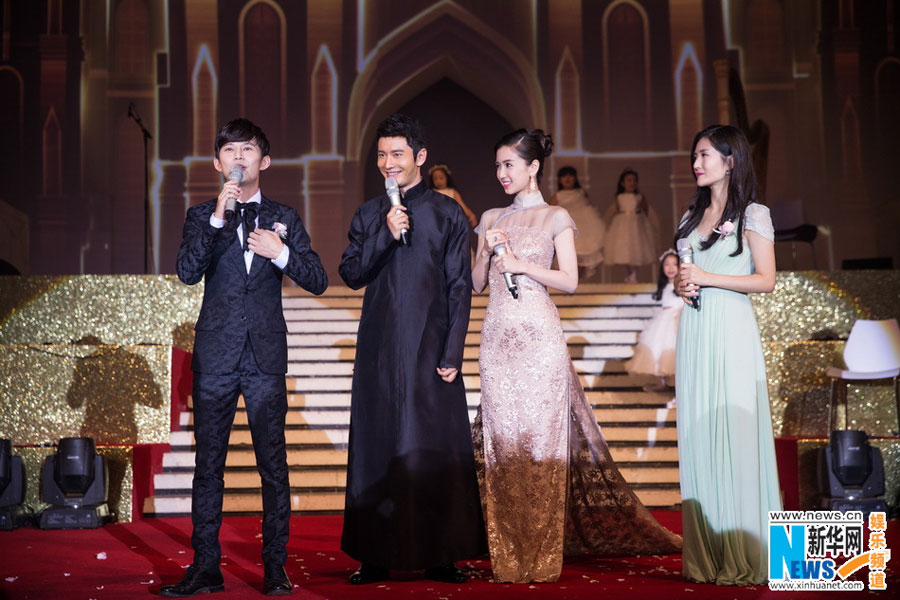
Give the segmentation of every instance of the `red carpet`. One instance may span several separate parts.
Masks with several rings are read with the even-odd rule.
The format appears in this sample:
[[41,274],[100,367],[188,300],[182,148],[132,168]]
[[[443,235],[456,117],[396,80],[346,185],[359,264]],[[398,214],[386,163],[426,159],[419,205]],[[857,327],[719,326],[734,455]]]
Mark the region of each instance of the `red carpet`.
[[[339,550],[341,516],[293,517],[287,571],[296,587],[293,599],[369,599],[422,598],[446,600],[488,598],[492,600],[516,599],[635,598],[644,599],[705,598],[839,598],[851,595],[832,592],[772,592],[763,586],[742,588],[697,584],[685,581],[680,576],[681,556],[569,560],[558,583],[534,585],[505,585],[490,583],[489,561],[480,560],[462,563],[474,577],[464,585],[449,585],[414,579],[414,574],[372,586],[354,587],[345,582],[357,564]],[[142,598],[154,595],[162,584],[176,582],[191,559],[189,518],[147,519],[124,525],[111,525],[96,530],[44,531],[29,527],[0,533],[0,599],[108,600]],[[226,592],[201,598],[232,599],[261,598],[260,519],[256,517],[226,517],[221,534]],[[895,598],[900,582],[894,574],[899,565],[888,563],[888,590],[874,595]],[[656,511],[657,518],[673,531],[680,532],[680,512]],[[899,522],[891,521],[887,547],[897,549]]]

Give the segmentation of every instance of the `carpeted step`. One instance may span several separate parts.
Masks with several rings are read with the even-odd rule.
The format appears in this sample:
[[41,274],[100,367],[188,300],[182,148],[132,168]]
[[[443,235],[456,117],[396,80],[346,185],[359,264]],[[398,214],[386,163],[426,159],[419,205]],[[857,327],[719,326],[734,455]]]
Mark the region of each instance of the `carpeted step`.
[[[647,427],[675,426],[675,408],[636,408],[627,406],[619,408],[594,408],[593,412],[601,426],[629,423],[635,425],[642,424]],[[306,426],[316,428],[332,426],[344,427],[350,424],[350,413],[347,407],[330,407],[325,409],[289,410],[286,417],[286,422],[289,427]],[[248,426],[248,420],[246,408],[239,408],[235,413],[234,426]],[[184,412],[181,418],[181,426],[187,429],[193,429],[193,412]],[[470,406],[470,418],[474,418],[475,406]]]
[[[587,390],[586,396],[589,403],[595,407],[610,407],[625,406],[637,408],[653,406],[659,408],[666,407],[673,399],[674,391],[656,392],[645,392],[632,389],[618,391],[598,390]],[[310,408],[325,407],[350,408],[351,396],[349,392],[295,393],[289,392],[288,397],[289,409],[296,408]],[[467,391],[467,403],[471,409],[475,407],[480,403],[480,391]],[[238,399],[238,411],[244,408],[243,397]],[[288,379],[288,389],[297,384],[293,381]],[[192,408],[192,398],[188,397],[188,405]]]
[[[344,491],[316,491],[303,488],[291,488],[291,510],[296,513],[307,514],[337,513],[343,510],[345,498]],[[176,495],[156,495],[145,499],[144,508],[144,516],[181,516],[190,514],[191,504],[191,494]],[[223,514],[227,516],[246,514],[258,514],[262,512],[262,499],[257,490],[238,491],[226,490],[223,503]],[[651,488],[647,489],[634,489],[634,492],[645,506],[652,509],[661,508],[670,508],[680,503],[680,493],[678,489]]]

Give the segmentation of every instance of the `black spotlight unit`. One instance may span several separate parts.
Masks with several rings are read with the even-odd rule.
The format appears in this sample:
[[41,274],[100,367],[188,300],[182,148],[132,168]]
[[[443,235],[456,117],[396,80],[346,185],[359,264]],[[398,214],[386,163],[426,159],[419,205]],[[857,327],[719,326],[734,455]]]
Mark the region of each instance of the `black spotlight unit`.
[[110,514],[107,502],[108,470],[104,457],[96,454],[94,440],[90,438],[61,438],[56,455],[48,456],[43,466],[41,480],[41,499],[52,506],[41,512],[39,523],[41,529],[64,529],[97,528],[109,520]]
[[12,455],[12,448],[10,440],[0,438],[0,530],[11,530],[30,522],[30,512],[23,504],[25,496],[25,484],[24,467],[21,457]]
[[829,444],[822,450],[819,465],[819,488],[823,496],[821,508],[844,512],[851,510],[861,510],[866,516],[873,511],[888,511],[887,504],[882,497],[885,491],[883,461],[880,449],[869,445],[866,432],[857,430],[840,430],[831,432]]

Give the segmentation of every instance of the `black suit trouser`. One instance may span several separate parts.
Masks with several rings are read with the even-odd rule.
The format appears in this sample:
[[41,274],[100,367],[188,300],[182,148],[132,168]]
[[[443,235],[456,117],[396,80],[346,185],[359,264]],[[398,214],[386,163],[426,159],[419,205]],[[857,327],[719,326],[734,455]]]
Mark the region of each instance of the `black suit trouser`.
[[196,454],[192,494],[192,508],[194,563],[203,567],[217,566],[221,558],[219,531],[221,526],[224,485],[224,471],[229,439],[239,395],[244,395],[258,471],[262,482],[263,518],[263,562],[284,565],[287,557],[286,546],[289,536],[289,522],[291,507],[289,475],[284,434],[287,405],[285,374],[267,374],[260,371],[248,336],[245,342],[237,372],[225,375],[201,373],[193,373],[193,405]]

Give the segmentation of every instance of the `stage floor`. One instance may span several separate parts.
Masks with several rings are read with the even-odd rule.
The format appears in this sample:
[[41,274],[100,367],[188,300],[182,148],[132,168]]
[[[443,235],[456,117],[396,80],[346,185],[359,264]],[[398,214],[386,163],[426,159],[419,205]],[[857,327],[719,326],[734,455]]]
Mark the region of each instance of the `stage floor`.
[[[395,580],[356,588],[345,581],[358,564],[339,550],[342,516],[305,516],[292,518],[287,571],[296,588],[292,597],[301,600],[324,599],[393,599],[397,598],[458,599],[559,599],[644,597],[649,598],[792,598],[847,598],[846,594],[827,592],[773,592],[764,586],[736,588],[692,583],[681,578],[681,555],[568,560],[558,583],[533,585],[491,584],[487,559],[460,563],[473,576],[465,585],[451,585],[416,579],[414,573],[398,574]],[[0,533],[0,599],[118,600],[154,596],[162,584],[178,581],[192,557],[190,545],[191,521],[187,518],[144,519],[128,524],[115,524],[95,530],[43,531],[30,527]],[[226,592],[209,597],[223,600],[261,597],[262,569],[259,562],[261,527],[259,517],[226,517],[221,534]],[[653,511],[662,524],[680,534],[680,511]],[[893,598],[899,584],[895,563],[888,563],[888,590],[869,594]],[[898,548],[900,521],[889,522],[888,547]]]

